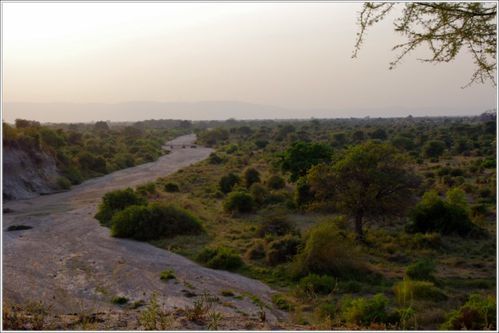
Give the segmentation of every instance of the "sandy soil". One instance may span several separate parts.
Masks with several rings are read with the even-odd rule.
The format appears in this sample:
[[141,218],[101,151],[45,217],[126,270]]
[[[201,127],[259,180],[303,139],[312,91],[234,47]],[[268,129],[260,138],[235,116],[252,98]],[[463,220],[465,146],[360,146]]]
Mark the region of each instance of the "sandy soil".
[[[183,257],[142,242],[110,237],[108,229],[101,226],[93,217],[102,195],[109,190],[137,185],[172,173],[177,170],[204,159],[210,154],[211,149],[201,147],[191,148],[190,144],[196,140],[194,134],[177,138],[168,144],[187,144],[186,149],[179,146],[155,162],[119,171],[99,178],[93,179],[74,187],[71,191],[22,200],[8,202],[3,206],[14,211],[3,215],[3,298],[16,303],[24,303],[28,301],[41,301],[51,306],[54,312],[62,314],[83,311],[111,311],[118,307],[110,302],[112,296],[124,295],[131,301],[148,300],[153,293],[157,294],[159,302],[170,308],[190,306],[196,298],[204,293],[220,297],[219,310],[233,316],[257,316],[260,309],[248,296],[240,300],[231,298],[230,305],[223,302],[228,300],[220,295],[221,290],[231,289],[237,294],[255,295],[269,306],[265,309],[267,322],[275,322],[284,315],[273,308],[270,299],[272,290],[263,283],[228,272],[205,268]],[[159,280],[160,272],[166,269],[174,269],[177,279],[166,282]],[[10,225],[28,225],[33,229],[18,231],[5,231]]]

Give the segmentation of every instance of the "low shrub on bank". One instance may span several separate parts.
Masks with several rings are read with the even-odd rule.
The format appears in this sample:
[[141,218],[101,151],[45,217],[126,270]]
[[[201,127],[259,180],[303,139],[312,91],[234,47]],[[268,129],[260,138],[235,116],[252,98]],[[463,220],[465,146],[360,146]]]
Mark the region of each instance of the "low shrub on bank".
[[338,277],[343,277],[356,278],[367,273],[367,269],[363,266],[362,261],[350,240],[340,232],[336,224],[329,221],[318,224],[311,228],[305,237],[304,246],[294,259],[292,267],[292,274],[296,276],[303,276],[310,273],[331,275]]
[[450,313],[446,322],[442,325],[441,329],[448,330],[497,330],[496,315],[496,302],[494,297],[490,296],[482,296],[478,294],[472,294],[466,303],[457,310]]
[[123,210],[128,207],[134,205],[143,205],[147,204],[147,200],[132,189],[128,188],[123,190],[115,190],[107,193],[103,196],[102,201],[98,208],[98,211],[95,217],[101,224],[106,226],[110,226],[111,220],[116,213]]
[[175,206],[156,203],[153,203],[146,206],[140,206],[136,205],[130,206],[114,215],[111,221],[111,232],[113,237],[131,238],[139,240],[149,240],[172,237],[177,235],[196,234],[201,232],[202,228],[199,219],[183,209]]
[[233,212],[246,213],[251,212],[253,209],[255,204],[253,199],[251,195],[245,192],[241,191],[231,192],[228,196],[224,202],[224,210],[228,212],[235,213]]
[[198,260],[203,263],[208,267],[218,269],[229,270],[233,270],[238,268],[242,266],[243,262],[241,258],[238,253],[231,249],[223,247],[216,248],[205,248],[198,256]]

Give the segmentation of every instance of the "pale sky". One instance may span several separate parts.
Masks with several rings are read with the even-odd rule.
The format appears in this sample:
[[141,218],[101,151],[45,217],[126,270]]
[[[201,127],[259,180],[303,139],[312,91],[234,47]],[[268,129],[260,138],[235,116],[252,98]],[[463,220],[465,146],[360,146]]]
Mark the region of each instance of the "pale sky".
[[[388,70],[388,63],[397,55],[390,49],[400,38],[393,30],[391,19],[371,29],[357,59],[350,59],[358,29],[356,16],[362,4],[327,3],[19,3],[3,3],[3,49],[3,102],[60,103],[119,103],[133,101],[178,102],[219,101],[237,101],[296,109],[379,109],[396,107],[456,110],[456,114],[476,114],[496,106],[496,90],[490,84],[461,89],[470,79],[474,68],[469,56],[465,54],[449,64],[432,65],[419,62],[415,59],[421,52],[409,57],[395,70]],[[4,116],[16,118],[4,104]],[[196,114],[187,116],[195,120]],[[238,113],[227,116],[239,117]]]

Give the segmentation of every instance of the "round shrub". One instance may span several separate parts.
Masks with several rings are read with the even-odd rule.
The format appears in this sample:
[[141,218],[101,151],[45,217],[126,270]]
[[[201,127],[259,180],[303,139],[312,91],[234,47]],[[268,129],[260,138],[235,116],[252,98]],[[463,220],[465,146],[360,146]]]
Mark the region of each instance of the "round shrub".
[[199,233],[202,229],[199,220],[191,214],[183,209],[172,205],[165,205],[157,203],[153,203],[146,206],[131,206],[115,214],[111,221],[111,233],[113,237],[131,238],[139,240],[151,240],[176,236],[177,235],[194,234]]
[[261,206],[265,204],[269,195],[268,191],[266,187],[259,183],[254,183],[250,188],[249,190],[253,199],[255,203]]
[[388,299],[382,294],[377,294],[370,298],[364,298],[362,297],[354,299],[350,299],[343,301],[342,310],[342,316],[345,321],[349,323],[354,323],[360,325],[369,325],[372,323],[392,323],[397,321],[393,314],[388,311]]
[[245,257],[252,260],[256,260],[264,258],[266,254],[265,247],[265,242],[262,240],[258,239],[253,242],[253,243],[250,248],[246,251]]
[[442,155],[446,147],[444,142],[437,140],[432,140],[427,142],[423,148],[424,153],[426,157],[433,158],[437,158]]
[[421,260],[414,263],[407,267],[406,272],[406,276],[411,279],[416,280],[434,281],[435,279],[433,275],[435,271],[435,265],[433,261],[429,260]]
[[268,244],[268,249],[266,255],[266,259],[268,263],[272,266],[286,262],[290,261],[297,253],[299,247],[301,243],[301,239],[295,235],[288,235],[273,241]]
[[427,281],[417,281],[406,279],[394,285],[394,292],[398,302],[402,304],[406,304],[412,300],[417,300],[444,301],[449,297],[445,294],[431,282]]
[[217,248],[205,248],[198,256],[198,260],[205,264],[208,267],[216,269],[231,270],[237,269],[243,265],[243,262],[241,258],[238,253],[231,249],[223,247],[219,247]]
[[281,189],[285,187],[285,180],[281,177],[277,175],[272,175],[266,180],[266,184],[268,188],[276,190]]
[[61,176],[57,178],[57,184],[60,189],[62,189],[66,190],[71,188],[71,183],[66,177],[62,176]]
[[351,241],[343,235],[335,224],[328,221],[316,225],[311,228],[305,238],[305,243],[303,249],[298,253],[293,262],[292,271],[292,275],[303,276],[310,273],[331,275],[338,277],[348,277],[354,279],[361,276],[365,277],[366,269],[361,265],[361,261]]
[[294,233],[295,231],[294,225],[283,215],[274,214],[264,218],[264,219],[257,231],[257,235],[260,237],[265,237],[266,235],[283,236],[289,233]]
[[254,207],[254,201],[251,195],[245,192],[238,191],[236,192],[231,192],[228,196],[224,202],[224,210],[228,212],[237,212],[244,213],[251,212]]
[[315,274],[310,274],[300,280],[298,286],[302,291],[308,294],[321,294],[325,295],[330,293],[333,291],[335,280],[330,276],[324,275],[320,276]]
[[248,188],[255,183],[261,182],[260,181],[260,173],[254,168],[249,168],[245,170],[243,175],[246,187]]
[[223,160],[220,156],[215,153],[211,153],[209,156],[208,161],[210,164],[220,164],[224,161]]
[[411,211],[411,219],[412,223],[408,226],[408,231],[414,233],[419,232],[424,233],[437,231],[443,234],[450,234],[455,233],[464,237],[477,229],[477,228],[471,221],[466,207],[461,204],[454,203],[439,197],[437,193],[433,192],[427,192],[419,204]]
[[495,297],[489,296],[484,296],[477,294],[472,294],[464,305],[460,308],[450,313],[446,322],[442,325],[441,329],[446,330],[491,330],[493,331],[497,329],[496,316],[496,302]]
[[143,205],[147,204],[147,200],[132,189],[128,188],[123,190],[118,190],[112,191],[107,193],[103,196],[101,204],[99,205],[97,215],[96,213],[95,218],[103,225],[109,226],[112,218],[114,214],[130,206],[135,205]]
[[171,182],[169,182],[164,185],[164,190],[167,192],[179,192],[180,189],[179,188],[178,184]]
[[240,177],[233,173],[229,173],[221,178],[219,182],[219,185],[220,189],[223,193],[227,193],[231,192],[234,186],[240,182]]

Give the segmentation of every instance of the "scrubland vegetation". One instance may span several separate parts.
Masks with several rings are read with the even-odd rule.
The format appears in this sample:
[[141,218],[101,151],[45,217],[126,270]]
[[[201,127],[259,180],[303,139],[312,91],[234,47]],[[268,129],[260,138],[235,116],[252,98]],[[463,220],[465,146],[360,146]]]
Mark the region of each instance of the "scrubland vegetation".
[[139,188],[113,192],[105,196],[97,217],[116,236],[150,241],[155,245],[179,253],[211,268],[229,270],[266,282],[280,292],[273,299],[276,306],[289,313],[293,323],[313,329],[350,328],[393,329],[495,329],[496,257],[496,122],[480,118],[408,118],[401,119],[370,119],[291,121],[216,122],[200,124],[195,128],[199,143],[217,149],[207,160]]
[[99,121],[94,124],[65,124],[61,125],[41,124],[35,121],[17,119],[13,126],[3,122],[3,147],[17,148],[27,152],[36,159],[39,153],[44,153],[53,157],[60,172],[60,176],[57,180],[57,185],[62,189],[66,189],[87,179],[155,160],[165,153],[162,148],[165,140],[188,132],[190,126],[190,122],[174,121],[157,121],[154,126],[146,126],[147,122],[143,122],[123,124],[109,124],[103,121]]

